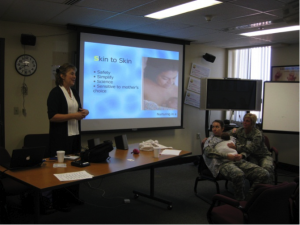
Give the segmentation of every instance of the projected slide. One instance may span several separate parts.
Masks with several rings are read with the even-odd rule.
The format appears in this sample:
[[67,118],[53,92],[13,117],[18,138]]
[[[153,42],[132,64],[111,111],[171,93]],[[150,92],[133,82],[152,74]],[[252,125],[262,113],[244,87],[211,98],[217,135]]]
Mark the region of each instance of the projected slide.
[[81,33],[80,38],[79,61],[79,94],[84,108],[89,110],[89,115],[80,122],[82,131],[132,130],[145,129],[153,129],[158,128],[163,129],[182,128],[183,115],[182,111],[183,71],[184,46],[180,44],[161,42],[149,40],[85,33]]
[[89,42],[84,42],[84,47],[83,90],[83,98],[82,100],[84,108],[88,109],[90,113],[85,119],[103,119],[146,118],[154,118],[177,117],[178,97],[178,67],[179,53],[175,51],[171,51],[109,44]]

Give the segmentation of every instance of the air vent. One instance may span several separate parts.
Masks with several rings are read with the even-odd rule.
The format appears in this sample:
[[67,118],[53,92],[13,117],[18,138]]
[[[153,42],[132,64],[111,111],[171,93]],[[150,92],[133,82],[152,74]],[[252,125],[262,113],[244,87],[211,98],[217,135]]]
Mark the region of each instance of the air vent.
[[274,24],[271,22],[273,21],[265,21],[263,22],[255,23],[251,24],[238,26],[234,27],[231,27],[223,29],[223,31],[227,32],[229,31],[238,30],[247,29],[254,28],[263,29],[263,27]]
[[77,3],[83,1],[81,0],[66,0],[63,4],[69,5],[73,5]]

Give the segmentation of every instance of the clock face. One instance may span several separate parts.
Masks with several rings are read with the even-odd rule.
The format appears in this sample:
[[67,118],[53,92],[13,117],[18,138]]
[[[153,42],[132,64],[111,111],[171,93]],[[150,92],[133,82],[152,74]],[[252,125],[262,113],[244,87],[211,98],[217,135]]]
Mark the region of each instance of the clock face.
[[35,73],[35,72],[37,68],[37,63],[35,59],[32,56],[24,54],[24,55],[19,56],[16,60],[15,65],[15,67],[18,73],[23,76],[29,76]]

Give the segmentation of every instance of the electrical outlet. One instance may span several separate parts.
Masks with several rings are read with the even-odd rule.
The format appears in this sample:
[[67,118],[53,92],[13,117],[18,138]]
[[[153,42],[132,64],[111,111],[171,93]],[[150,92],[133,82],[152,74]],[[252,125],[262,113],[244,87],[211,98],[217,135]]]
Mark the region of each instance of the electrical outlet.
[[196,135],[196,139],[200,139],[200,133],[197,133]]
[[14,107],[14,115],[18,115],[19,113],[19,108],[18,107]]
[[130,199],[124,199],[124,203],[130,203]]

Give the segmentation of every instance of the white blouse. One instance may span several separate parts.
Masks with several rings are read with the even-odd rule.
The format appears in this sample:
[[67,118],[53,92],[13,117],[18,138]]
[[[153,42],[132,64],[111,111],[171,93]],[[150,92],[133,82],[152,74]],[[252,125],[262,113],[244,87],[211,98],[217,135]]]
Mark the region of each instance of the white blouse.
[[[64,94],[67,101],[68,109],[68,113],[74,113],[78,112],[78,104],[76,98],[75,98],[71,89],[70,87],[70,89],[71,97],[64,86],[60,86],[60,87]],[[70,136],[79,135],[79,131],[78,122],[76,119],[70,119],[72,120],[68,120],[68,136]]]

